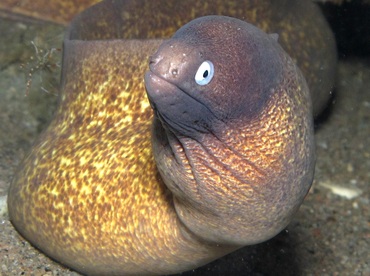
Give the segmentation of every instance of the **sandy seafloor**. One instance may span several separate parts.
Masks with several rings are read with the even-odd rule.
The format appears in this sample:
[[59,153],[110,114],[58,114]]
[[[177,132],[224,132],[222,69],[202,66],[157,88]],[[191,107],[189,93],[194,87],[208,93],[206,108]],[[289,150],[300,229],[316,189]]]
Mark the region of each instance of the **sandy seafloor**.
[[[335,96],[325,119],[321,121],[316,131],[317,161],[315,180],[311,190],[301,208],[286,230],[271,240],[259,245],[244,248],[197,270],[183,273],[185,275],[370,275],[370,194],[369,190],[370,178],[370,59],[349,56],[339,61]],[[0,207],[0,275],[80,275],[51,260],[33,247],[16,232],[9,220],[5,206],[7,191],[16,168],[23,156],[30,148],[32,142],[47,124],[51,117],[56,104],[61,53],[57,50],[44,61],[44,54],[54,48],[60,49],[64,28],[57,26],[0,19]],[[33,67],[32,82],[28,96],[25,97],[27,78]],[[35,43],[38,53],[32,45],[31,40]]]

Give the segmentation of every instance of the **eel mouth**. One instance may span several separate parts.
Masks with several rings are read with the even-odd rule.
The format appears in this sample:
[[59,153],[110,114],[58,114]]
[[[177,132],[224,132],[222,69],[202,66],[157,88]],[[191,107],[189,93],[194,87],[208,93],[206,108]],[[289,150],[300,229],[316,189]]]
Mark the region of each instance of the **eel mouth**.
[[145,73],[144,79],[146,90],[147,95],[151,105],[154,110],[162,109],[160,107],[162,102],[170,105],[174,105],[179,97],[179,95],[185,93],[175,85],[171,83],[166,79],[150,70]]
[[176,107],[184,96],[184,92],[175,85],[171,83],[160,75],[150,70],[145,73],[144,79],[147,96],[151,106],[156,115],[164,125],[173,125],[171,114]]

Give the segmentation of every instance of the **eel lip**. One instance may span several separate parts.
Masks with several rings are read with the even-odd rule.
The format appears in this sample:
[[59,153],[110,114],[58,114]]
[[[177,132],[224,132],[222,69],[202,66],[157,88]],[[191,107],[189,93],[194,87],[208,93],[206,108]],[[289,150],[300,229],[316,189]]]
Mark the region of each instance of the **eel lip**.
[[[153,100],[151,96],[151,92],[154,90],[153,89],[152,85],[150,85],[152,79],[153,78],[151,77],[155,75],[150,71],[148,71],[145,73],[144,80],[146,91],[147,96],[152,109],[155,111],[157,110],[155,103],[154,104]],[[151,91],[150,93],[149,90]]]
[[174,104],[178,98],[176,96],[180,92],[178,87],[172,84],[162,77],[151,71],[147,71],[145,74],[144,79],[147,96],[149,100],[151,106],[153,110],[160,113],[164,111],[168,105]]
[[157,100],[161,93],[161,88],[163,84],[165,81],[160,77],[159,77],[151,71],[147,71],[145,74],[144,79],[145,86],[147,95],[153,109],[156,109],[155,101]]
[[168,101],[172,96],[175,100],[176,98],[176,94],[177,94],[182,92],[182,90],[161,76],[157,74],[152,71],[147,71],[144,77],[144,80],[147,94],[150,101],[155,103],[160,100],[164,100],[166,98]]
[[167,80],[161,75],[150,70],[145,73],[144,79],[146,90],[147,96],[151,105],[153,110],[157,113],[167,118],[171,117],[179,111],[178,109],[182,106],[184,101],[184,97],[187,97],[185,92],[174,84]]
[[151,71],[147,71],[145,74],[144,79],[146,90],[147,96],[149,100],[151,106],[153,110],[157,117],[161,121],[163,126],[167,125],[166,122],[165,117],[167,118],[166,114],[172,106],[176,105],[176,101],[178,100],[178,96],[181,91],[178,87],[172,84],[160,76]]

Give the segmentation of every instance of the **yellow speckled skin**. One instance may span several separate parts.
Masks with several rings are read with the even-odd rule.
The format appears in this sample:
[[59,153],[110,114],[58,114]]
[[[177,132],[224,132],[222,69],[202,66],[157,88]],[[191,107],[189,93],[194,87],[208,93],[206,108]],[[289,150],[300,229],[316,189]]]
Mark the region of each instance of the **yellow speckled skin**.
[[15,0],[2,0],[0,3],[0,15],[7,17],[19,17],[23,19],[34,19],[40,20],[49,21],[65,25],[78,13],[84,10],[88,7],[101,1],[102,0],[62,0],[64,1],[56,0],[21,0],[23,1]]
[[[314,26],[309,25],[312,14],[318,12],[310,2],[302,1],[302,7],[293,1],[105,1],[89,9],[74,20],[65,38],[60,100],[55,116],[46,131],[37,139],[31,151],[22,162],[10,188],[8,200],[10,218],[18,231],[34,245],[56,260],[88,275],[169,274],[194,269],[243,245],[220,245],[197,236],[182,224],[175,211],[171,192],[166,188],[157,171],[151,145],[152,110],[146,97],[143,77],[148,65],[149,55],[155,52],[162,41],[151,38],[167,38],[179,27],[196,17],[209,14],[222,14],[246,19],[271,32],[279,32],[283,47],[295,55],[311,86],[317,88],[320,82],[327,96],[331,86],[335,53],[332,47],[332,36],[320,16]],[[282,93],[265,107],[261,117],[263,121],[255,122],[238,133],[225,131],[225,139],[235,139],[234,135],[238,134],[236,149],[243,151],[263,170],[267,167],[279,167],[280,154],[291,154],[291,158],[284,159],[293,171],[304,158],[305,168],[295,173],[306,179],[304,187],[294,187],[294,193],[300,194],[299,202],[288,213],[293,214],[311,184],[314,160],[313,145],[312,112],[307,87],[300,73],[287,79],[293,83],[282,83]],[[230,193],[226,186],[211,177],[210,182],[218,189]],[[216,151],[214,155],[227,159],[231,156]],[[256,233],[256,240],[249,243],[262,241],[260,233]],[[318,56],[311,66],[312,52]],[[291,173],[282,173],[281,177],[289,178]],[[256,170],[251,179],[260,178]],[[260,215],[260,205],[253,212]],[[286,143],[293,137],[298,137],[296,141]],[[248,139],[248,145],[243,145],[243,139]],[[198,219],[208,219],[200,213]],[[286,74],[293,73],[294,65]],[[284,209],[284,203],[277,207]],[[205,170],[205,175],[213,175]],[[241,166],[237,170],[246,170]]]

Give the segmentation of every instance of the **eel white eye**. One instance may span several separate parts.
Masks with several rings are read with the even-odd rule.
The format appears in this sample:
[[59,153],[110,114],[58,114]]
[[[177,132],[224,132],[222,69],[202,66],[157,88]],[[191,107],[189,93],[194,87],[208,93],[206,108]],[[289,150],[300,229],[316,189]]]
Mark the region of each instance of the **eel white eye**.
[[196,83],[201,86],[206,85],[211,81],[214,75],[214,67],[212,62],[210,61],[204,61],[199,67],[196,73],[195,78]]

